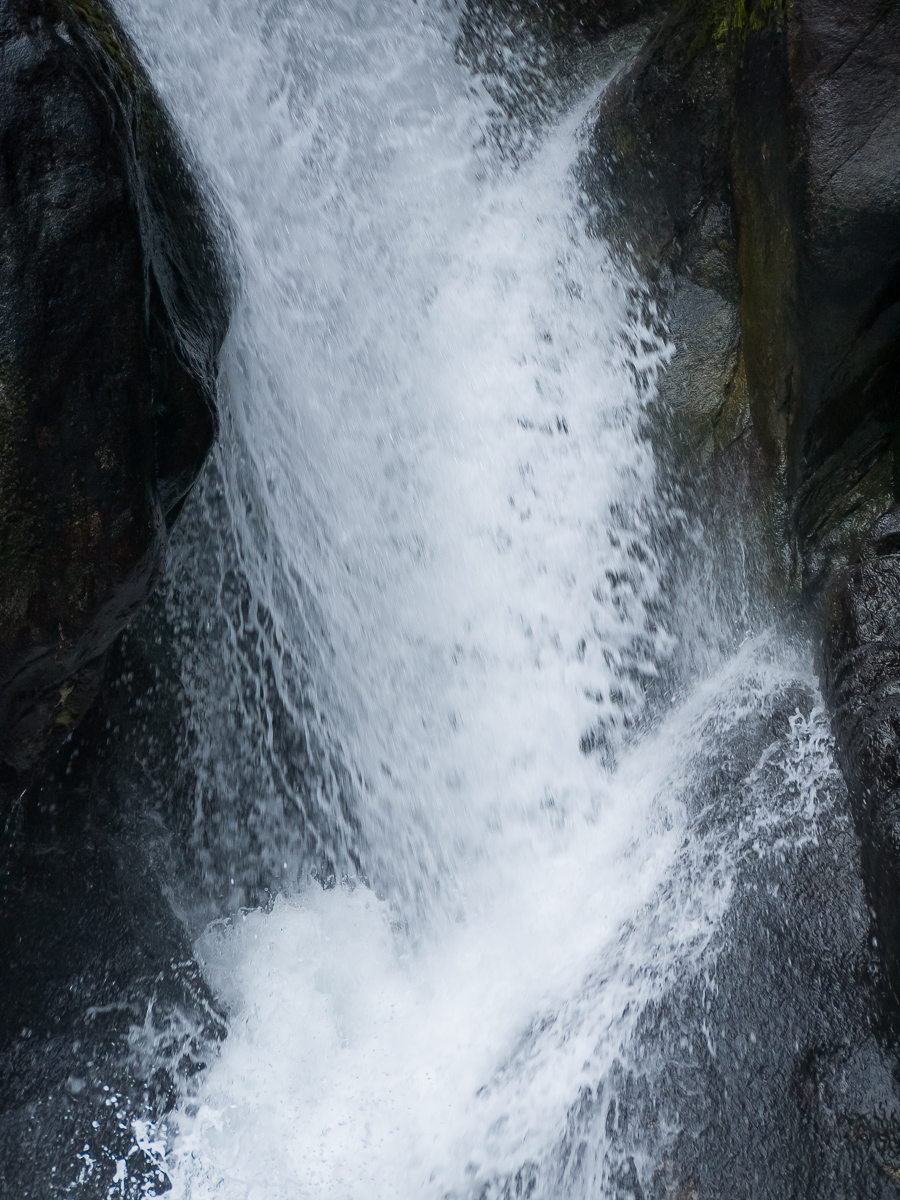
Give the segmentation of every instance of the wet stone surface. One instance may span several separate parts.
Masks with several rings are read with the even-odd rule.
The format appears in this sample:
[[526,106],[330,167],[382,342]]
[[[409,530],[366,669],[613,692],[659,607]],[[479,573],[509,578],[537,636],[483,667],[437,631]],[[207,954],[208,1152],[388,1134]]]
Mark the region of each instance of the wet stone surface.
[[152,1140],[147,1123],[162,1117],[175,1101],[176,1088],[198,1072],[224,1030],[223,1016],[215,1007],[192,956],[186,932],[172,911],[167,890],[168,864],[162,861],[166,840],[150,814],[123,803],[113,784],[102,780],[102,751],[90,746],[91,732],[103,748],[108,740],[89,724],[63,750],[53,769],[18,799],[8,820],[0,857],[0,951],[4,964],[0,984],[0,1195],[31,1200],[51,1200],[72,1195],[105,1197],[115,1182],[117,1195],[134,1197],[168,1189],[152,1155],[141,1148]]

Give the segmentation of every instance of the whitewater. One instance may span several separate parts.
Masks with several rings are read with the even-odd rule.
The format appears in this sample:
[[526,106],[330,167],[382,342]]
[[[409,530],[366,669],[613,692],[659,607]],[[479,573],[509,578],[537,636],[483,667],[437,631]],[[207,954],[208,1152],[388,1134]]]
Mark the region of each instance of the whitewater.
[[[203,592],[196,538],[176,531],[171,571],[187,613],[203,612],[184,677],[204,788],[239,794],[245,818],[213,827],[198,802],[196,826],[224,911],[198,934],[195,951],[228,1021],[228,1035],[162,1122],[138,1127],[138,1143],[164,1170],[175,1198],[245,1200],[608,1195],[644,1169],[640,1145],[612,1144],[607,1100],[615,1073],[635,1068],[638,1018],[686,973],[712,974],[737,860],[763,843],[816,837],[821,782],[833,769],[822,709],[795,713],[786,742],[758,754],[778,771],[790,800],[774,814],[763,789],[745,812],[710,815],[702,770],[729,730],[797,682],[816,692],[805,654],[773,634],[764,604],[678,613],[666,535],[686,521],[660,486],[647,414],[671,350],[643,283],[588,227],[576,166],[613,64],[540,117],[529,153],[509,153],[497,100],[460,59],[458,11],[398,1],[123,0],[119,7],[216,200],[235,275],[236,310],[222,362],[222,437],[205,480],[181,521],[218,521],[214,599]],[[572,1152],[572,1116],[586,1095],[604,1113]],[[262,905],[252,889],[257,851],[274,883]],[[283,721],[302,732],[302,771],[280,729]],[[702,530],[690,552],[706,563]]]

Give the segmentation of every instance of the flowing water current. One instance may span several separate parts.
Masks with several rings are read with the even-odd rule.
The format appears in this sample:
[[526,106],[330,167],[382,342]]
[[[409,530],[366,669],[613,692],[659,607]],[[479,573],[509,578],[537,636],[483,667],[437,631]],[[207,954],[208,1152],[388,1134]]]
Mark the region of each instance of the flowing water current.
[[[666,553],[666,530],[681,529],[682,558],[707,553],[660,486],[645,415],[670,352],[640,281],[592,236],[575,176],[590,117],[612,68],[598,69],[582,91],[535,116],[528,152],[504,142],[502,111],[459,52],[459,13],[403,0],[125,0],[118,6],[219,203],[236,271],[236,312],[223,359],[223,438],[173,547],[172,585],[183,611],[200,613],[184,669],[198,781],[197,833],[209,874],[222,880],[222,912],[195,944],[213,991],[228,1012],[228,1036],[162,1124],[137,1130],[179,1198],[270,1200],[640,1194],[641,1146],[613,1147],[607,1098],[618,1072],[637,1070],[637,1022],[682,977],[711,980],[740,857],[814,840],[833,765],[808,663],[738,602],[690,609]],[[731,783],[742,803],[718,809],[726,785],[708,783],[708,763],[775,696],[788,697],[783,730],[759,741]],[[213,819],[202,795],[234,796],[240,817]],[[587,1095],[598,1115],[571,1131]],[[261,862],[271,902],[257,905]]]

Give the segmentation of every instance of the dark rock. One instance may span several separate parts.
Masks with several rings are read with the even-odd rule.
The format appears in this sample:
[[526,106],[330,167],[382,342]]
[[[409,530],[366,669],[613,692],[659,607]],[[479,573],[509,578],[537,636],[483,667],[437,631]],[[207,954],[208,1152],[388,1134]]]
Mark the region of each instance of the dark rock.
[[[895,1053],[880,1017],[880,965],[871,943],[868,908],[844,780],[834,763],[820,698],[804,676],[739,684],[728,704],[704,709],[703,733],[684,775],[684,797],[692,814],[680,867],[668,883],[659,914],[698,904],[697,912],[716,907],[723,892],[728,902],[709,942],[666,970],[667,986],[639,1011],[635,1036],[609,1067],[603,1051],[585,1063],[586,1081],[572,1105],[556,1152],[535,1165],[535,1196],[593,1196],[653,1200],[783,1200],[787,1197],[896,1200],[900,1175],[900,1094]],[[576,1012],[533,1022],[520,1062],[546,1037],[555,1046],[582,1021]],[[476,1193],[491,1200],[520,1195],[515,1176]],[[604,962],[596,1003],[602,1004],[612,966]],[[589,975],[581,1003],[594,1003]],[[784,662],[784,644],[772,656]],[[660,961],[668,956],[655,941]]]
[[595,116],[590,148],[582,167],[582,180],[598,215],[597,230],[632,251],[643,271],[658,278],[665,269],[686,274],[684,248],[693,231],[704,218],[706,205],[728,196],[727,162],[732,90],[730,60],[718,51],[704,5],[674,5],[660,28],[650,37],[636,59],[610,84]]
[[[828,609],[824,670],[840,760],[847,776],[862,853],[862,868],[896,994],[900,996],[900,562],[892,514],[900,479],[895,460],[900,418],[900,5],[874,0],[852,5],[846,0],[755,0],[747,4],[681,1],[612,84],[598,110],[582,173],[598,231],[633,258],[652,281],[676,352],[660,389],[654,429],[680,502],[728,545],[742,526],[748,543],[768,544],[771,577],[783,601],[805,600],[814,615]],[[722,495],[729,520],[715,525]]]
[[[675,353],[661,381],[654,407],[652,430],[678,505],[716,532],[715,495],[728,495],[728,527],[732,531],[771,509],[771,475],[751,419],[741,330],[738,226],[732,187],[732,153],[738,51],[730,44],[718,5],[675,3],[638,54],[611,83],[595,112],[591,139],[580,166],[581,182],[590,203],[594,231],[636,264],[653,289],[664,326]],[[759,540],[767,522],[763,519],[749,540]],[[734,484],[753,479],[750,491]]]
[[226,285],[203,204],[171,125],[120,26],[101,0],[3,0],[0,9],[0,386],[0,763],[6,785],[20,782],[81,717],[99,686],[104,652],[145,599],[163,560],[166,532],[215,437],[216,358],[228,323]]
[[895,996],[900,998],[900,511],[894,511],[877,522],[857,561],[842,572],[834,582],[829,598],[823,654],[824,676],[828,698],[833,712],[839,757],[851,791],[855,821],[863,847],[863,866],[876,919],[877,936],[882,946]]
[[[146,599],[163,562],[167,534],[212,444],[216,429],[217,356],[228,325],[228,291],[209,218],[174,131],[120,26],[102,0],[0,0],[0,729],[0,790],[5,792],[0,864],[0,1195],[22,1197],[69,1196],[80,1177],[83,1195],[144,1195],[166,1187],[153,1160],[136,1146],[134,1120],[161,1117],[224,1028],[191,955],[189,935],[171,907],[171,863],[178,850],[137,789],[121,786],[110,764],[121,751],[113,682],[102,688],[108,649]],[[121,646],[112,661],[122,673]]]
[[900,8],[875,0],[853,5],[833,0],[808,0],[786,7],[784,18],[761,36],[744,39],[736,111],[735,203],[738,216],[742,290],[741,313],[748,384],[759,434],[783,460],[798,558],[809,584],[818,584],[832,563],[844,561],[871,521],[893,501],[893,467],[891,443],[898,416],[900,341],[900,103],[896,83],[900,62]]
[[0,845],[0,1183],[0,1195],[47,1200],[72,1196],[106,1197],[114,1187],[127,1197],[157,1195],[169,1188],[157,1161],[138,1144],[135,1122],[160,1120],[202,1066],[224,1032],[224,1022],[192,957],[188,935],[169,904],[171,845],[166,833],[137,795],[117,789],[108,768],[120,745],[103,737],[109,709],[99,704],[41,777],[12,806]]
[[[900,1089],[895,1078],[895,1057],[881,1022],[878,962],[871,945],[868,908],[844,782],[833,768],[815,782],[815,818],[807,836],[797,836],[797,801],[804,785],[777,766],[777,755],[767,754],[758,769],[733,789],[712,820],[726,822],[735,807],[753,820],[754,794],[767,797],[777,825],[756,832],[738,859],[733,892],[713,966],[686,978],[645,1017],[642,1038],[647,1067],[655,1061],[662,1076],[654,1097],[660,1128],[679,1129],[663,1157],[663,1170],[652,1195],[721,1196],[774,1200],[787,1196],[896,1197],[896,1176],[891,1174],[900,1146]],[[792,695],[782,710],[782,721],[809,707],[812,696],[796,704]],[[771,735],[761,727],[757,746]]]
[[583,177],[598,214],[597,229],[632,251],[661,287],[678,349],[703,341],[709,369],[698,375],[681,352],[663,386],[662,405],[680,400],[696,445],[757,441],[764,454],[774,502],[767,521],[785,520],[772,541],[791,544],[795,576],[809,588],[820,587],[832,563],[845,561],[873,519],[892,503],[900,350],[900,99],[895,85],[900,61],[900,8],[873,0],[858,6],[839,0],[756,0],[755,5],[675,4],[659,30],[611,88],[599,111]]
[[647,17],[664,7],[665,0],[558,0],[550,4],[540,0],[468,0],[466,7],[466,21],[475,26],[489,18],[512,25],[520,25],[546,37],[559,38],[569,41],[579,38],[590,40],[600,39],[621,26]]

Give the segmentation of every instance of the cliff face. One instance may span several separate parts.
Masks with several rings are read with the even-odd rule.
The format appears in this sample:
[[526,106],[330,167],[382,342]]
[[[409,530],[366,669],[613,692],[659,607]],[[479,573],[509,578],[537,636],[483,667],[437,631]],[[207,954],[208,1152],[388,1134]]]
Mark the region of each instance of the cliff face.
[[632,22],[618,44],[640,48],[606,88],[595,111],[580,173],[594,228],[650,281],[675,353],[661,383],[653,424],[664,479],[682,511],[698,514],[725,561],[748,535],[722,573],[763,570],[777,604],[811,626],[841,766],[848,783],[876,934],[894,994],[887,1008],[900,1013],[900,598],[900,532],[894,531],[900,481],[900,6],[893,0],[602,0],[588,10],[577,0],[468,0],[460,56],[483,74],[508,121],[529,105],[532,76],[515,79],[500,52],[510,42],[532,46],[533,74],[550,74],[545,91],[566,96],[601,70],[597,46],[615,47],[609,31]]
[[897,363],[900,358],[900,100],[896,85],[900,63],[900,9],[874,1],[853,5],[826,0],[791,5],[760,34],[743,39],[736,96],[734,184],[741,283],[741,318],[748,382],[755,423],[772,456],[784,462],[796,558],[808,587],[824,582],[825,573],[852,551],[866,528],[894,499],[892,439],[898,413]]
[[[134,1150],[131,1116],[171,1105],[175,1077],[221,1029],[183,930],[162,890],[153,824],[143,824],[134,795],[118,792],[101,770],[118,713],[97,700],[109,647],[144,602],[163,563],[167,534],[216,436],[217,359],[229,317],[228,286],[210,221],[175,134],[126,36],[102,0],[0,0],[0,805],[4,827],[0,859],[0,1194],[69,1196],[90,1148],[96,1157],[88,1172],[97,1195],[119,1190],[116,1159],[129,1160],[129,1195],[165,1186],[151,1158]],[[151,1060],[137,1073],[130,1038],[145,1014],[154,1016]],[[90,707],[93,713],[57,756],[53,753]],[[119,654],[106,693],[126,670]]]
[[726,445],[750,430],[784,492],[786,524],[780,535],[791,547],[795,581],[808,589],[821,585],[833,560],[841,561],[893,497],[892,440],[897,399],[894,367],[898,357],[897,259],[900,242],[898,68],[900,13],[893,4],[847,4],[840,0],[759,1],[755,4],[674,4],[632,68],[616,80],[599,115],[585,178],[602,213],[602,230],[633,244],[644,267],[665,283],[675,332],[704,330],[718,370],[675,374],[685,394],[675,394],[701,443],[708,437]]
[[227,287],[206,214],[171,126],[121,28],[101,0],[4,0],[0,5],[0,568],[0,783],[17,787],[82,716],[99,686],[105,651],[145,599],[162,562],[167,531],[215,436],[216,359],[228,321]]
[[599,213],[597,229],[636,257],[658,288],[677,352],[661,392],[661,421],[678,447],[686,478],[702,463],[714,477],[743,481],[732,508],[750,504],[783,598],[812,618],[841,764],[849,783],[868,890],[894,991],[900,997],[900,827],[896,798],[900,781],[900,725],[895,696],[900,693],[900,560],[893,512],[898,494],[897,442],[900,399],[900,6],[880,0],[709,0],[670,4],[635,62],[616,79],[599,109],[582,177]]

